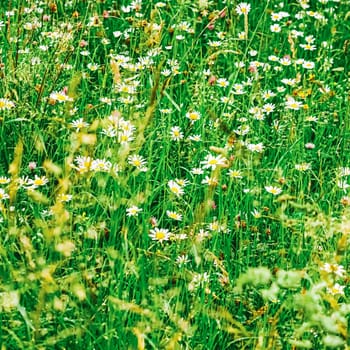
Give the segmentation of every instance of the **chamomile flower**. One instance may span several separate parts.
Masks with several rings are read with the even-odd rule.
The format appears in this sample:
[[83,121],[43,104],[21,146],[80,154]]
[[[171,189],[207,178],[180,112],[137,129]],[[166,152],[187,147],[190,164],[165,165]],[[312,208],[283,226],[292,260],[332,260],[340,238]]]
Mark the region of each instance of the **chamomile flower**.
[[221,87],[225,87],[229,86],[229,83],[227,79],[223,78],[218,78],[216,82],[217,86]]
[[70,97],[63,91],[59,92],[52,92],[49,97],[51,99],[49,100],[60,102],[58,103],[68,102],[72,102],[73,100],[74,99]]
[[242,174],[243,173],[239,170],[230,169],[228,172],[229,177],[232,179],[241,179],[243,178]]
[[175,126],[171,128],[170,132],[170,136],[173,141],[179,141],[184,138],[183,132],[182,132],[180,127],[179,126]]
[[193,123],[197,121],[201,118],[201,116],[200,112],[196,111],[190,111],[192,112],[187,112],[186,114],[186,118],[187,118]]
[[48,183],[49,180],[44,176],[38,177],[40,176],[35,175],[34,179],[29,179],[28,181],[28,185],[33,189],[37,188],[38,187],[43,186]]
[[182,219],[182,215],[174,211],[167,210],[166,213],[167,216],[172,219],[177,221],[181,221]]
[[104,159],[96,159],[92,161],[90,169],[95,172],[108,172],[110,171],[112,166],[111,162]]
[[257,143],[259,144],[248,144],[247,147],[248,150],[255,153],[259,153],[263,152],[264,148],[264,145],[261,143]]
[[249,12],[251,8],[251,5],[247,3],[239,3],[236,7],[235,9],[238,15],[247,15]]
[[309,163],[302,163],[298,164],[295,164],[295,169],[299,171],[304,172],[311,169],[311,164]]
[[207,184],[208,186],[212,186],[214,187],[218,185],[218,179],[215,177],[211,177],[207,176],[200,182],[203,184]]
[[142,210],[143,209],[138,207],[134,205],[126,209],[127,216],[138,216],[138,215]]
[[212,154],[208,154],[205,158],[205,160],[200,163],[203,164],[203,168],[205,169],[209,169],[214,170],[219,166],[226,166],[227,159],[224,157],[220,155],[214,156]]
[[278,24],[276,23],[270,26],[270,31],[274,33],[278,33],[281,32],[281,26]]
[[85,122],[83,118],[81,118],[76,120],[75,120],[70,123],[71,127],[75,128],[78,133],[81,129],[88,127],[90,124],[86,122]]
[[333,263],[325,263],[320,269],[320,270],[328,273],[333,274],[339,277],[343,277],[345,275],[346,271],[344,267],[344,266]]
[[0,188],[0,201],[6,199],[10,198],[9,197],[9,196],[5,191],[5,190]]
[[327,288],[327,292],[333,295],[339,295],[337,294],[343,295],[344,293],[345,286],[340,285],[339,283],[335,283],[335,284]]
[[265,190],[269,193],[274,194],[272,195],[277,195],[281,193],[282,191],[282,189],[278,187],[274,186],[265,186]]
[[128,163],[133,166],[134,166],[139,169],[144,167],[147,163],[145,159],[142,156],[138,155],[133,155],[128,157]]
[[171,180],[169,181],[168,182],[168,186],[171,192],[177,196],[182,196],[184,193],[183,187],[179,185],[176,181],[172,180]]
[[0,185],[8,184],[11,180],[10,178],[4,176],[0,176]]
[[150,231],[149,237],[153,240],[161,243],[170,239],[171,235],[171,234],[168,229],[161,228],[157,228],[157,227],[151,230]]
[[298,109],[302,108],[303,103],[295,100],[294,98],[290,97],[289,97],[286,102],[285,105],[286,109],[296,110],[300,110]]
[[68,194],[62,193],[60,193],[57,197],[57,201],[60,202],[68,202],[72,200],[73,196]]
[[15,103],[5,98],[0,98],[0,110],[7,110],[11,109],[15,107]]
[[189,263],[190,261],[188,257],[188,255],[184,254],[182,255],[180,255],[176,258],[175,262],[176,260],[176,262],[180,267]]

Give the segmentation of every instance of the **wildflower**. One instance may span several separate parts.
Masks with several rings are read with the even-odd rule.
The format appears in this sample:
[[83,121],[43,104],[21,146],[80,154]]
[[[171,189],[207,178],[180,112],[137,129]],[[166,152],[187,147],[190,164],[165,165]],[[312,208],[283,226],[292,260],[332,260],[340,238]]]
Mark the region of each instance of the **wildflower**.
[[142,156],[138,155],[133,155],[128,157],[128,162],[129,164],[134,166],[139,169],[143,168],[147,163],[145,159]]
[[73,196],[68,194],[61,193],[61,195],[60,193],[57,197],[57,200],[60,202],[68,202],[72,200]]
[[161,243],[164,241],[168,241],[171,235],[171,234],[169,231],[169,230],[162,228],[157,228],[157,227],[151,230],[149,236],[152,240],[157,241]]
[[49,97],[51,99],[49,100],[60,102],[58,103],[68,102],[72,102],[73,100],[74,99],[70,97],[63,91],[59,92],[52,92]]
[[249,12],[251,8],[250,4],[246,3],[240,3],[236,6],[236,10],[237,14],[242,15],[247,15]]
[[326,263],[319,269],[322,271],[336,275],[339,277],[343,277],[346,272],[345,268],[341,265],[328,263]]
[[91,71],[97,71],[99,69],[99,65],[94,63],[89,63],[88,65],[87,63],[87,68]]
[[221,224],[217,221],[216,220],[208,224],[208,230],[213,232],[213,231],[217,232],[221,232],[226,230],[226,226]]
[[243,178],[242,174],[240,170],[236,170],[230,169],[228,172],[229,177],[233,179],[241,179]]
[[300,47],[307,51],[312,51],[316,50],[316,46],[309,43],[305,44],[300,44]]
[[300,164],[295,164],[295,169],[303,172],[311,169],[311,164],[309,163],[302,163]]
[[315,148],[315,144],[311,143],[306,143],[305,146],[306,149],[314,149]]
[[177,262],[176,263],[180,266],[182,266],[190,262],[189,258],[188,260],[188,255],[185,254],[178,256],[175,261]]
[[259,153],[263,152],[264,148],[264,145],[261,143],[257,143],[259,144],[249,144],[247,145],[247,149],[251,151],[251,152],[255,152]]
[[70,123],[71,126],[75,128],[77,132],[79,132],[81,128],[82,129],[88,127],[90,124],[84,121],[83,118],[81,118],[76,120],[75,120]]
[[44,176],[39,177],[36,174],[34,179],[29,179],[28,181],[28,185],[32,187],[30,188],[34,188],[33,189],[38,187],[41,186],[45,185],[49,180]]
[[339,283],[335,283],[334,285],[327,288],[327,292],[333,295],[341,294],[342,295],[344,294],[344,290],[345,286],[340,285]]
[[101,171],[102,172],[109,172],[112,166],[111,162],[104,159],[95,159],[97,160],[93,160],[91,164],[90,170],[97,172]]
[[229,84],[228,80],[224,78],[218,78],[216,82],[217,86],[222,87],[227,87]]
[[9,196],[5,191],[5,190],[0,188],[0,201],[6,199],[10,198],[9,197]]
[[193,168],[191,171],[192,174],[195,175],[202,175],[204,172],[205,171],[201,168]]
[[166,213],[167,216],[172,219],[177,221],[181,221],[182,219],[182,215],[176,212],[167,210]]
[[261,218],[262,216],[261,212],[260,212],[256,209],[254,209],[251,213],[254,218],[257,219]]
[[77,169],[79,173],[84,173],[90,171],[91,166],[92,162],[92,158],[87,156],[79,156],[75,158],[75,162],[77,163]]
[[277,195],[281,193],[282,191],[282,189],[278,187],[274,186],[265,186],[265,190],[270,193],[274,195]]
[[227,159],[224,157],[220,155],[216,156],[216,157],[210,154],[208,154],[205,159],[205,160],[200,163],[203,164],[204,164],[203,167],[205,169],[211,168],[211,170],[215,170],[217,166],[225,166],[226,164]]
[[7,184],[11,181],[11,179],[7,177],[3,176],[1,176],[0,179],[0,185]]
[[175,195],[179,197],[180,196],[184,194],[184,191],[182,186],[181,186],[176,182],[172,180],[171,179],[168,183],[168,186],[171,192],[175,194]]
[[142,211],[142,210],[143,209],[138,207],[134,205],[126,209],[127,216],[138,216],[138,213]]
[[289,86],[294,86],[296,83],[296,79],[291,79],[285,78],[281,80],[282,83]]
[[0,98],[0,110],[8,110],[15,107],[15,106],[14,102],[11,101],[5,98]]
[[275,94],[277,93],[275,93],[270,90],[267,90],[262,93],[262,98],[265,100],[269,99],[277,95]]
[[349,206],[350,204],[350,197],[348,196],[343,196],[340,201],[341,204],[345,206]]
[[303,68],[308,69],[313,69],[315,67],[315,63],[311,61],[304,61],[304,63],[302,65]]
[[175,180],[178,185],[183,187],[189,184],[189,181],[186,179],[175,179]]
[[218,185],[218,179],[215,177],[210,177],[206,176],[201,182],[203,184],[209,184],[207,185],[212,186],[214,187]]
[[170,132],[170,136],[173,141],[180,141],[184,136],[182,132],[180,127],[179,126],[175,126],[171,128]]
[[281,26],[278,24],[274,24],[270,26],[270,31],[274,33],[278,33],[281,32]]
[[286,66],[287,66],[291,65],[292,61],[291,63],[291,58],[289,56],[285,56],[279,60],[280,64]]
[[245,40],[247,37],[245,32],[241,32],[239,33],[238,34],[238,39],[241,40]]
[[222,43],[221,41],[211,41],[211,39],[208,43],[209,46],[212,47],[219,47],[223,44]]
[[314,116],[307,116],[305,119],[305,121],[312,122],[317,122],[318,120],[318,118]]
[[201,118],[201,114],[200,113],[196,111],[191,111],[193,112],[188,112],[187,111],[186,116],[193,124],[196,120],[197,121]]
[[287,109],[295,110],[299,110],[302,106],[302,102],[297,102],[299,101],[294,100],[294,98],[289,97],[286,102],[285,104]]
[[192,135],[188,137],[188,140],[192,141],[197,142],[201,141],[201,135]]
[[269,114],[273,112],[275,108],[275,105],[271,103],[268,103],[263,106],[263,111],[267,114]]

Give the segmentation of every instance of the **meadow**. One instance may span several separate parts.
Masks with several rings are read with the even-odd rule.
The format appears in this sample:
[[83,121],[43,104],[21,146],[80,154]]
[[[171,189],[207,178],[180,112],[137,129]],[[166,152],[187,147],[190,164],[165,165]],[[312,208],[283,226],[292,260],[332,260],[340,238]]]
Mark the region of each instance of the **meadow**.
[[216,350],[231,349],[350,349],[349,319],[350,313],[350,259],[348,249],[350,230],[350,0],[252,0],[240,1],[180,0],[148,1],[136,0],[1,0],[0,11],[0,350],[112,349]]

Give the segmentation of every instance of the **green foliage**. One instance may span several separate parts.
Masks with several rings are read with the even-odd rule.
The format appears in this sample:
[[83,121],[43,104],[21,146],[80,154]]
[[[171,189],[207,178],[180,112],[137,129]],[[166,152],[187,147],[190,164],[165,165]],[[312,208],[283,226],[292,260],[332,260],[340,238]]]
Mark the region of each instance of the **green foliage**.
[[349,0],[279,1],[144,1],[80,0],[62,1],[14,0],[0,3],[0,142],[0,349],[166,349],[349,349],[349,256],[347,251],[350,230],[349,99]]

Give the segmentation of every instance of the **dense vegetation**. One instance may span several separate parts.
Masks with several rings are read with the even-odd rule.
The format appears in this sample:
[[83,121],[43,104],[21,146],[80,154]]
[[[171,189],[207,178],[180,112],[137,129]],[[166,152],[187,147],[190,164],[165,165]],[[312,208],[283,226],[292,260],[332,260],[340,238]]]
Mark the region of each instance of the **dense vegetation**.
[[1,2],[0,9],[0,314],[0,350],[19,349],[167,349],[349,349],[350,290],[349,286],[350,178],[350,0],[248,1],[166,0],[162,2],[131,0],[10,0]]

